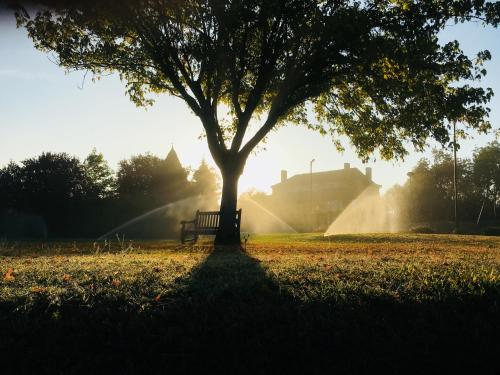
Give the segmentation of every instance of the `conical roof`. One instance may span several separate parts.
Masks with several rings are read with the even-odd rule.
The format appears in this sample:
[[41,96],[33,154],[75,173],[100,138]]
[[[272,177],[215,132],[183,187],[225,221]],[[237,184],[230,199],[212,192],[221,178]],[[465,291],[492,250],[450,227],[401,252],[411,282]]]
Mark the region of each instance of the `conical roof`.
[[165,162],[166,162],[167,168],[173,171],[178,170],[182,170],[183,168],[176,152],[172,145],[171,149],[167,155]]

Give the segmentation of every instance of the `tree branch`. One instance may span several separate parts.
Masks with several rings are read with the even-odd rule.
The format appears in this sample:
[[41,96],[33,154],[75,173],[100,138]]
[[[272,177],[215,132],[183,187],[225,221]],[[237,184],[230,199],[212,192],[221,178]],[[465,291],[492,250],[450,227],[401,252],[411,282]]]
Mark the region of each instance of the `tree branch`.
[[[271,29],[268,35],[263,35],[263,39],[261,45],[260,60],[257,74],[257,78],[253,88],[249,95],[243,113],[236,95],[233,91],[233,106],[236,101],[240,110],[238,116],[238,124],[236,133],[231,146],[231,150],[238,151],[240,148],[250,120],[252,116],[262,99],[264,93],[273,75],[275,65],[278,57],[277,50],[277,44],[280,38],[281,29],[281,17],[272,24]],[[274,40],[274,50],[270,46]],[[239,79],[236,87],[239,87],[240,80]],[[241,48],[245,48],[244,43]]]

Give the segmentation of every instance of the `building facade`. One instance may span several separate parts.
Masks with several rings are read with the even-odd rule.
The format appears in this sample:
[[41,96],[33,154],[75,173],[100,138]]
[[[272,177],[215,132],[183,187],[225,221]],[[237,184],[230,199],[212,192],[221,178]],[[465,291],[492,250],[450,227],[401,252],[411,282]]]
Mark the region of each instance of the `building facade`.
[[286,171],[281,171],[281,181],[272,186],[272,194],[261,198],[263,204],[298,231],[323,230],[357,197],[364,192],[379,195],[380,186],[372,181],[372,169],[367,167],[364,174],[358,168],[351,168],[349,163],[344,163],[344,169],[321,172],[298,174],[289,178]]

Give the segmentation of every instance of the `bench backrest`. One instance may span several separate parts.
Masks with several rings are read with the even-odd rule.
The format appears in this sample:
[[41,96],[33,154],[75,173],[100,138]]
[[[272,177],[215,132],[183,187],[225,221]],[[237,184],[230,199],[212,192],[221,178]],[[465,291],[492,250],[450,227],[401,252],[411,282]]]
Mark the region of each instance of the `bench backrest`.
[[197,211],[196,216],[195,227],[198,229],[217,229],[219,225],[219,223],[220,215],[218,211],[208,211],[204,212],[200,211]]
[[[198,229],[218,229],[219,227],[220,215],[220,211],[197,211],[196,216],[195,227]],[[239,229],[241,221],[241,209],[235,212],[235,227]]]

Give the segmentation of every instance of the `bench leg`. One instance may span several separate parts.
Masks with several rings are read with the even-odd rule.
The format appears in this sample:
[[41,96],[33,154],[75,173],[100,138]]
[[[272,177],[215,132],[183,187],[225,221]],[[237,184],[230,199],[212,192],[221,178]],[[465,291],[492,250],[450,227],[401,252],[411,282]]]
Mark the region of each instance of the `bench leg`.
[[[195,233],[190,233],[192,234],[188,235],[183,231],[181,231],[181,244],[184,244],[188,242],[188,241],[191,242],[196,243],[198,239],[199,235]],[[192,239],[191,237],[192,235]]]

